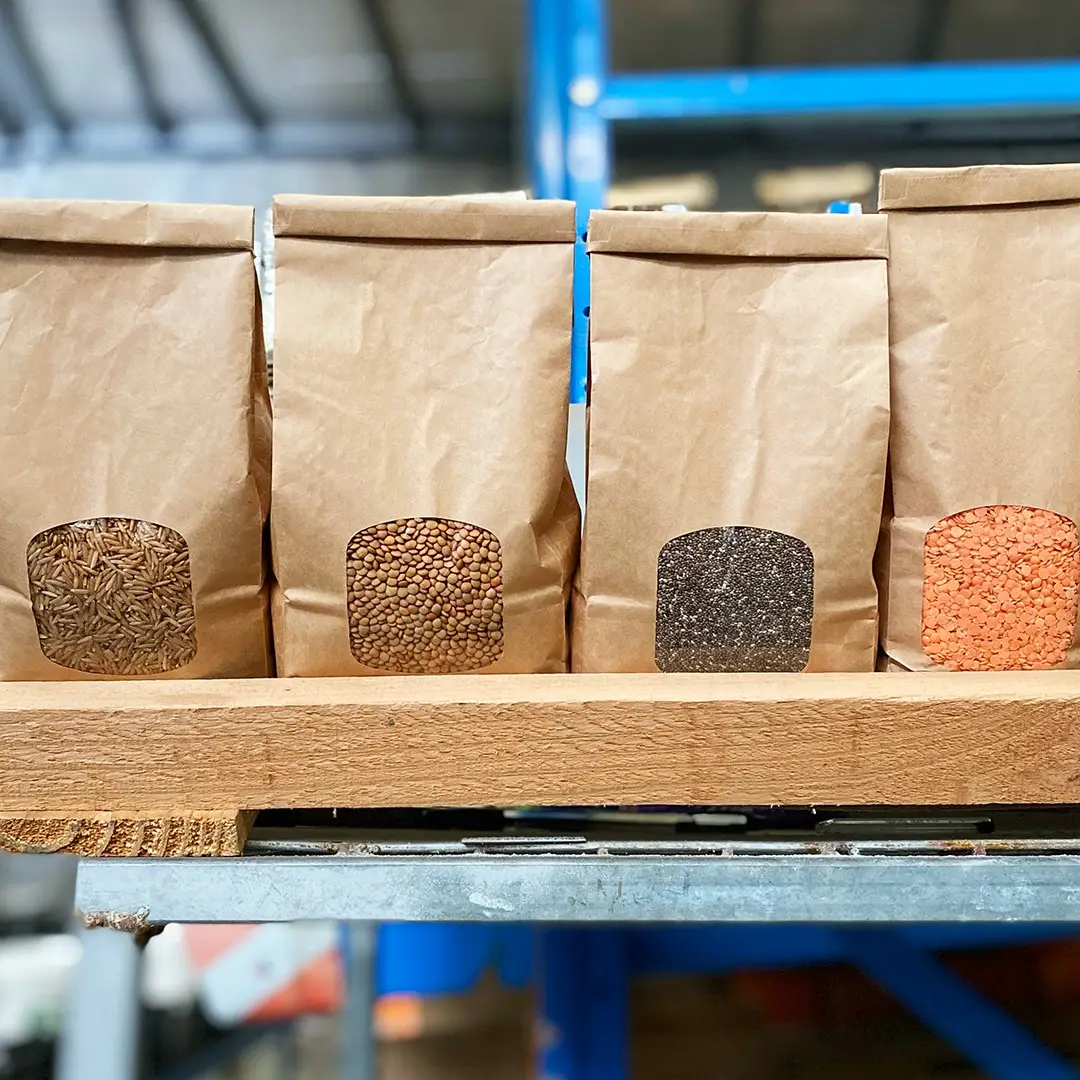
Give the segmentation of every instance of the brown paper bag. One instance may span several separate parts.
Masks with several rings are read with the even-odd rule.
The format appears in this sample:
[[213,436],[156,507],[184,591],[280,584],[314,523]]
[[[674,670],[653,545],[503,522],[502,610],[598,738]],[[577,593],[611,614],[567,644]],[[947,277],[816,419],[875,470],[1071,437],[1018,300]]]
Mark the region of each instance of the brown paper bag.
[[882,173],[879,203],[889,218],[893,412],[891,452],[893,512],[887,531],[887,613],[883,621],[884,648],[907,668],[998,669],[1080,665],[1076,636],[1077,581],[1080,574],[1080,419],[1080,164],[891,170]]
[[278,590],[273,604],[278,671],[286,676],[484,672],[556,672],[566,670],[566,595],[578,548],[579,515],[565,469],[573,236],[573,205],[543,201],[282,196],[274,204],[276,246],[275,445],[273,548]]
[[55,680],[136,677],[264,676],[270,673],[268,606],[262,544],[269,492],[270,429],[252,245],[253,209],[240,207],[0,200],[0,586],[0,680]]
[[872,562],[880,521],[888,432],[888,383],[885,219],[876,216],[598,212],[591,217],[591,405],[585,539],[574,608],[573,669],[593,672],[770,670],[873,671],[876,646],[876,598]]

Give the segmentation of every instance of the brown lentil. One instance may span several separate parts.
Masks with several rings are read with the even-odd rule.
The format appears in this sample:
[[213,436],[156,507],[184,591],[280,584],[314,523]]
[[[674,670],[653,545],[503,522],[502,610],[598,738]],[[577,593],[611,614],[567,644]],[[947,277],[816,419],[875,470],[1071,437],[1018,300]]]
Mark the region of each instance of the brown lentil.
[[741,526],[702,529],[673,538],[661,550],[658,562],[655,661],[660,671],[707,672],[738,671],[801,671],[809,661],[813,613],[813,556],[809,547],[798,538],[770,530]]
[[1074,522],[1048,510],[1012,505],[981,506],[941,520],[928,531],[925,542],[922,618],[922,645],[930,661],[954,670],[1046,669],[1064,662],[1072,642],[1077,618],[1078,585],[1080,581],[1080,539]]
[[112,675],[150,675],[177,669],[191,662],[196,654],[195,619],[188,547],[183,538],[172,529],[142,520],[114,517],[104,517],[64,524],[41,532],[28,543],[27,555],[30,594],[40,645],[46,658],[60,666],[89,673]]
[[460,521],[438,518],[412,518],[380,523],[353,535],[347,547],[347,600],[351,651],[356,660],[367,667],[407,674],[455,673],[491,666],[503,653],[503,604],[501,549],[498,539],[485,529]]

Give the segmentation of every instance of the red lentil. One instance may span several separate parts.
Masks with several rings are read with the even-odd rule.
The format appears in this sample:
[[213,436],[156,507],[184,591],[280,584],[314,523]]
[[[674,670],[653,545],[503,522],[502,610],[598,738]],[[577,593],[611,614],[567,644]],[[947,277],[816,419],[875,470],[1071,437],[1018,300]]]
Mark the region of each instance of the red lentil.
[[1080,580],[1080,537],[1074,522],[1051,511],[1013,505],[978,507],[938,521],[927,534],[925,543],[922,632],[922,645],[930,661],[954,670],[1046,669],[1064,663],[1074,636]]

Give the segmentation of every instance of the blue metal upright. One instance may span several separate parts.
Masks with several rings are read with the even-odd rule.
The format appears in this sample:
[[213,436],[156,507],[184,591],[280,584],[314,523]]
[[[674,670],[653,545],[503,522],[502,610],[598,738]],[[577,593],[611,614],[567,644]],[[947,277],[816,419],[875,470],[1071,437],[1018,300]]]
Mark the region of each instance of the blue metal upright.
[[564,39],[568,29],[565,6],[560,0],[537,0],[530,5],[528,92],[529,111],[527,129],[530,151],[531,182],[534,198],[567,199],[565,158],[567,106]]
[[629,993],[628,934],[621,928],[549,928],[537,934],[537,965],[539,1020],[536,1033],[537,1045],[535,1074],[542,1080],[629,1080]]
[[588,367],[589,266],[585,243],[591,209],[604,206],[610,178],[611,132],[600,111],[605,89],[607,70],[606,0],[568,0],[568,24],[569,63],[566,70],[567,140],[565,157],[567,197],[575,201],[577,230],[574,273],[574,310],[571,361],[570,402],[574,404],[586,402]]

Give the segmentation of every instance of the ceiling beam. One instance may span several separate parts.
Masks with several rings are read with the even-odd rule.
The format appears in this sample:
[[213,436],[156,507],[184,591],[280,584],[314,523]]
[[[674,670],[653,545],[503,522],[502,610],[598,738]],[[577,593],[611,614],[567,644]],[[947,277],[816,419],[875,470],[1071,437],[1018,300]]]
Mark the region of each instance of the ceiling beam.
[[226,86],[236,106],[254,129],[261,132],[268,126],[269,116],[244,79],[225,45],[217,29],[199,0],[175,0],[189,27],[212,62],[216,71]]
[[135,16],[135,5],[138,0],[113,0],[114,19],[135,81],[143,112],[148,120],[162,136],[167,136],[174,126],[174,122],[158,93],[151,64]]
[[413,83],[399,37],[391,23],[388,6],[385,0],[359,0],[363,16],[378,49],[384,58],[397,106],[411,126],[417,141],[422,140],[426,132],[426,118]]
[[939,58],[942,41],[951,6],[951,0],[922,0],[912,48],[911,60],[918,63],[930,62]]
[[25,129],[19,116],[4,97],[0,95],[0,135],[11,137],[16,137],[22,134]]
[[737,14],[734,67],[739,68],[753,67],[757,62],[760,52],[761,20],[761,3],[757,0],[742,0]]
[[58,99],[41,62],[32,47],[18,7],[14,0],[0,0],[0,72],[10,73],[15,93],[23,100],[23,112],[38,115],[65,138],[70,133],[74,125],[72,117]]

